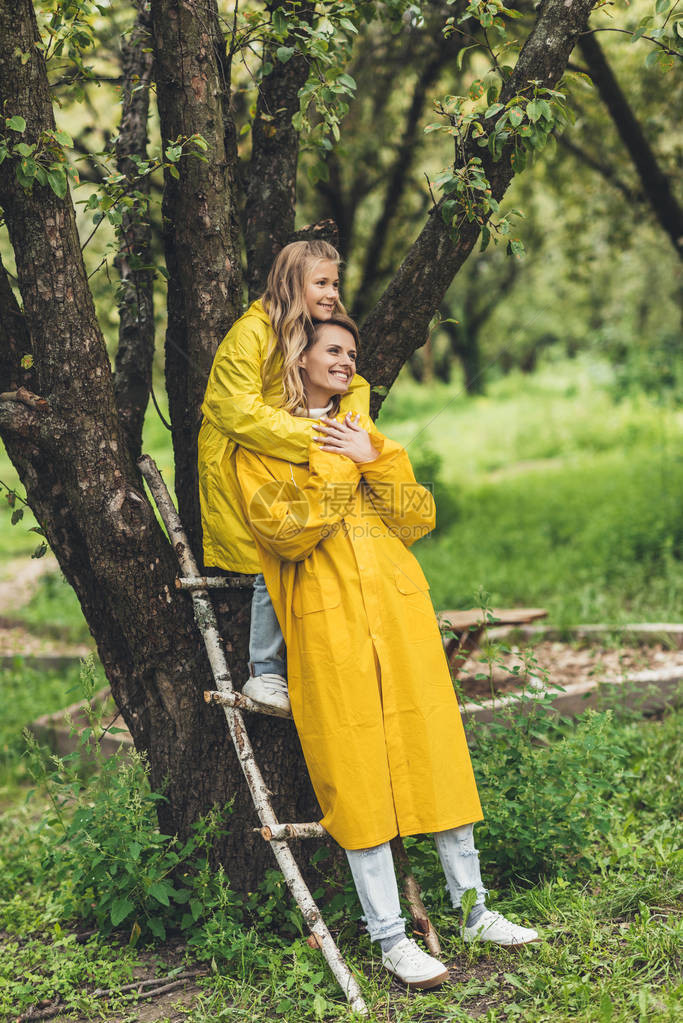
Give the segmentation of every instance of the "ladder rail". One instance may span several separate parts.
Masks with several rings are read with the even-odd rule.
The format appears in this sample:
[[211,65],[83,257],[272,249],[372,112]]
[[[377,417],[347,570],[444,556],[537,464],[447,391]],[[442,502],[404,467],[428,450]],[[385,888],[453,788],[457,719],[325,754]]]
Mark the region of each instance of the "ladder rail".
[[[291,893],[300,909],[332,972],[346,996],[352,1010],[360,1015],[368,1015],[368,1010],[357,981],[346,964],[312,896],[286,840],[280,839],[269,843]],[[240,709],[226,702],[223,707],[232,740],[255,807],[263,828],[276,832],[279,826],[263,777],[255,759],[253,750]],[[138,460],[138,465],[166,527],[183,575],[196,581],[199,572],[181,521],[156,464],[150,456],[142,455]],[[223,650],[214,609],[208,590],[192,587],[191,592],[196,623],[202,635],[218,691],[225,695],[233,693],[232,677]]]

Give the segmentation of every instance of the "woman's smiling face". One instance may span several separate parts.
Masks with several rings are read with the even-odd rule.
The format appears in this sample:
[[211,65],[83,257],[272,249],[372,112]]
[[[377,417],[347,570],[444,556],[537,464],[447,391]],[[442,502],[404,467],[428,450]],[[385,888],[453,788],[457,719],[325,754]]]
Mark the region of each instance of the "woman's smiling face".
[[336,309],[339,298],[339,273],[337,263],[331,260],[323,259],[318,262],[304,289],[304,299],[307,311],[311,318],[316,321],[324,321],[330,318]]
[[323,324],[318,328],[316,341],[300,355],[299,364],[301,368],[308,408],[324,407],[333,395],[346,393],[355,374],[356,356],[356,343],[353,335],[345,328],[337,324]]

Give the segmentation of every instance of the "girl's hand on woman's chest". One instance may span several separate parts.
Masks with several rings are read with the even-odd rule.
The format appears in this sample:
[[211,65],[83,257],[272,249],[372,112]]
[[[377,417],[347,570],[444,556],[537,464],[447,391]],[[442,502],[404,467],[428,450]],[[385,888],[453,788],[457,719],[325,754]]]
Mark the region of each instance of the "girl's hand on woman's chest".
[[348,413],[342,423],[323,415],[313,427],[319,432],[315,439],[319,444],[321,450],[333,452],[346,456],[356,463],[373,461],[379,454],[372,444],[369,433],[359,425],[360,416],[353,417],[352,413]]

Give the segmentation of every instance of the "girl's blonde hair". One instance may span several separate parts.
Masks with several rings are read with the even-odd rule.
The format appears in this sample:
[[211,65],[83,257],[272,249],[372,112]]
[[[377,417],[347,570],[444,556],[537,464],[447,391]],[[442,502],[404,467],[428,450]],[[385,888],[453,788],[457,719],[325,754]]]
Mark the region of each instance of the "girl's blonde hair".
[[[305,395],[297,364],[298,359],[309,343],[309,331],[313,324],[305,303],[305,288],[320,261],[328,260],[340,265],[340,255],[333,246],[322,240],[292,242],[283,248],[275,259],[268,276],[266,288],[261,300],[276,335],[276,343],[265,362],[263,372],[264,386],[269,383],[273,375],[278,350],[283,358],[282,377],[282,408],[291,412],[301,406],[305,406]],[[338,299],[333,314],[345,314],[345,309]]]

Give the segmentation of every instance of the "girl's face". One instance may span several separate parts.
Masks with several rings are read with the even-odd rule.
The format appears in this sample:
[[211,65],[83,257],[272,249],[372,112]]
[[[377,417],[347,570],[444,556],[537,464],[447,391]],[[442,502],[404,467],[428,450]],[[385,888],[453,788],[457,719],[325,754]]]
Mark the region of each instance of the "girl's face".
[[319,328],[317,339],[299,358],[308,407],[313,408],[324,407],[333,395],[346,393],[355,374],[356,358],[356,344],[353,335],[344,328],[336,324],[323,325]]
[[316,321],[324,321],[330,318],[334,312],[339,298],[339,276],[337,263],[331,260],[319,260],[304,288],[304,300],[309,316]]

